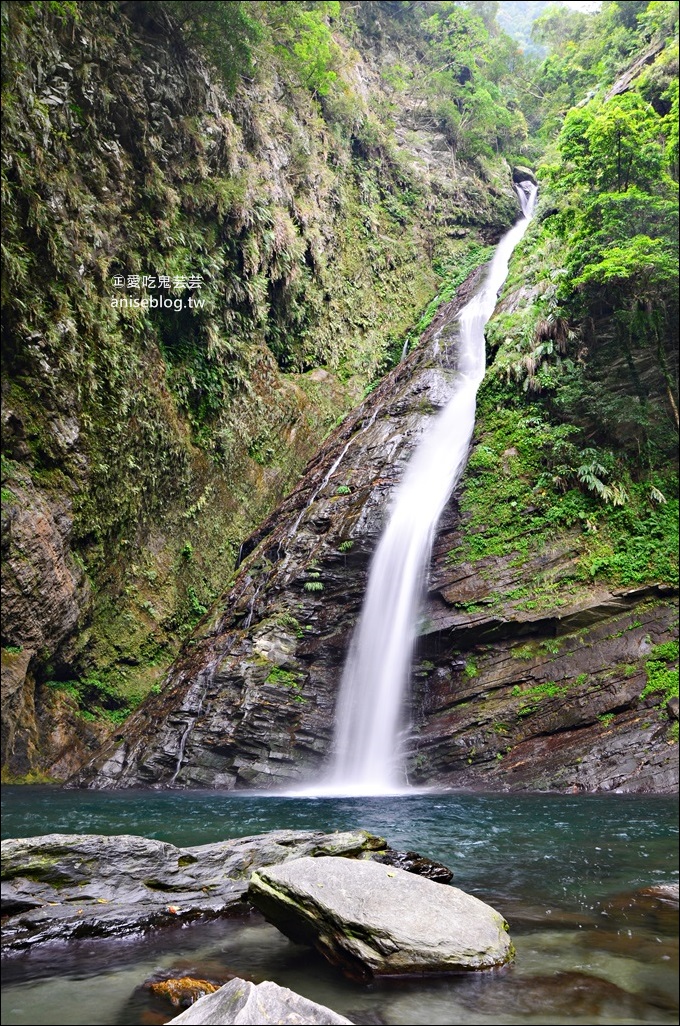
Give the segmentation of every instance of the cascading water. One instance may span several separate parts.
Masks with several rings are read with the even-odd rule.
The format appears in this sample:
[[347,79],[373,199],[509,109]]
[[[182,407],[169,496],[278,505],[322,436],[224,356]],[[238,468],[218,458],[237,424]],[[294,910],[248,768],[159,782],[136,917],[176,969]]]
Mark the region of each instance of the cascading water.
[[394,792],[404,787],[403,774],[399,772],[398,739],[404,692],[408,680],[416,632],[417,609],[430,556],[437,522],[464,468],[474,425],[476,394],[485,372],[484,328],[496,305],[497,293],[507,277],[509,257],[526,230],[534,205],[537,188],[526,181],[517,188],[523,215],[499,243],[481,288],[459,314],[460,334],[457,374],[451,398],[415,451],[394,499],[392,512],[373,559],[361,616],[352,640],[341,683],[336,716],[335,757],[326,789],[345,794]]

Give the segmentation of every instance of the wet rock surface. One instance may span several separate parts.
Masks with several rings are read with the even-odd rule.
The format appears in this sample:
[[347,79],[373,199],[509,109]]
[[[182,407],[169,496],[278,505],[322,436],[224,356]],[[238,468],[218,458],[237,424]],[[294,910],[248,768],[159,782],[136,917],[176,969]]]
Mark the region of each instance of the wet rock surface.
[[253,874],[248,892],[251,901],[275,925],[295,942],[310,944],[332,963],[354,978],[415,973],[436,973],[483,969],[505,964],[514,953],[503,917],[484,902],[453,887],[436,887],[432,882],[401,870],[369,862],[355,862],[322,858],[300,858],[278,867],[267,867]]
[[338,857],[351,860],[366,859],[389,852],[390,857],[408,859],[414,872],[443,874],[447,868],[415,854],[394,852],[383,839],[364,831],[324,832],[284,830],[182,849],[169,843],[131,835],[79,835],[57,834],[2,841],[2,914],[8,918],[3,928],[3,951],[19,950],[49,941],[124,935],[247,911],[248,878],[255,869],[302,857]]
[[453,872],[443,864],[424,857],[413,851],[401,852],[388,848],[385,852],[379,852],[372,855],[372,861],[385,865],[393,866],[400,869],[426,878],[435,882],[446,884],[450,883],[453,878]]
[[352,1024],[349,1020],[322,1006],[270,981],[266,981],[257,985],[241,979],[234,979],[214,993],[202,998],[184,1013],[168,1021],[172,1023],[215,1024],[221,1023],[250,1024],[264,1026],[268,1024],[289,1024],[295,1026],[333,1024]]

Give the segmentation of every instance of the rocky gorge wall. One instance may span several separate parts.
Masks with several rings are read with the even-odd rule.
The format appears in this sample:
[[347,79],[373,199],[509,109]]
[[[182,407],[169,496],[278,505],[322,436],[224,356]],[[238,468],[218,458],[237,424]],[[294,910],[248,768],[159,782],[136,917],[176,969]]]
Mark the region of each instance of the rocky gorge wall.
[[[158,4],[5,5],[6,39],[3,302],[3,771],[8,778],[67,777],[149,691],[158,691],[175,653],[232,575],[241,543],[289,489],[328,431],[387,366],[442,281],[474,262],[511,219],[514,203],[506,168],[453,160],[449,144],[430,118],[393,98],[380,73],[380,52],[389,55],[389,33],[382,33],[382,50],[360,52],[337,33],[342,52],[341,89],[321,107],[317,99],[266,68],[231,96],[184,43]],[[113,307],[113,276],[203,276],[205,308],[146,311]]]
[[[413,674],[406,761],[409,782],[433,785],[574,790],[667,791],[677,782],[677,749],[671,733],[677,707],[649,689],[650,667],[665,666],[665,647],[677,626],[676,590],[661,579],[627,589],[581,572],[588,541],[585,530],[553,526],[548,536],[528,531],[523,542],[490,557],[462,559],[463,545],[481,533],[478,510],[466,510],[466,495],[481,469],[496,406],[492,383],[482,395],[475,447],[464,482],[450,501],[438,529]],[[231,589],[201,626],[160,694],[150,700],[72,782],[81,786],[113,787],[159,784],[219,787],[278,787],[318,780],[332,741],[335,700],[347,646],[362,603],[369,563],[389,504],[389,495],[417,441],[448,396],[456,361],[457,323],[454,316],[479,281],[474,275],[452,303],[442,308],[419,344],[328,440],[297,487],[246,544],[248,555]],[[523,478],[517,449],[508,443],[498,454],[498,474],[509,481]],[[490,522],[504,522],[501,508],[484,511]],[[519,505],[516,515],[525,525],[532,509]]]
[[[320,100],[271,65],[230,93],[186,46],[160,4],[6,5],[9,68],[6,119],[3,399],[3,772],[9,780],[48,777],[86,786],[276,787],[317,777],[329,754],[341,670],[392,491],[415,445],[448,396],[456,365],[457,313],[477,284],[476,267],[518,211],[505,162],[461,158],[416,94],[394,92],[382,67],[409,52],[402,37],[390,37],[389,4],[362,4],[351,44],[336,27],[341,89]],[[559,206],[545,188],[537,216],[513,261],[504,297],[487,331],[491,367],[479,395],[477,429],[468,469],[439,524],[405,721],[405,761],[410,782],[497,788],[669,790],[677,776],[677,561],[670,540],[674,528],[672,388],[678,354],[667,330],[622,336],[616,306],[597,293],[579,316],[560,306],[555,290],[570,258],[557,234],[543,230]],[[112,277],[202,274],[204,306],[169,312],[112,307]]]

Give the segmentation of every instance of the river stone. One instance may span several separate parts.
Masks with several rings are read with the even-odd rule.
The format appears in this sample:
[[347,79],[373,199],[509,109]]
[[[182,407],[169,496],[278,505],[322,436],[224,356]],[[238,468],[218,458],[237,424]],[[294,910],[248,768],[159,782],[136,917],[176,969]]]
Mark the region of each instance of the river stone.
[[341,967],[348,975],[361,978],[408,973],[434,973],[491,968],[508,962],[514,953],[504,918],[490,906],[454,887],[442,886],[404,871],[370,862],[304,857],[279,866],[262,868],[252,874],[248,897],[270,921],[296,942],[311,944],[333,964]]
[[239,978],[235,978],[217,991],[200,999],[189,1009],[169,1021],[170,1023],[203,1024],[207,1026],[222,1024],[252,1024],[256,1026],[266,1026],[270,1024],[289,1024],[293,1026],[324,1024],[348,1024],[352,1026],[351,1021],[323,1006],[307,999],[288,989],[269,981],[257,985]]
[[453,879],[453,872],[447,867],[441,863],[430,859],[412,851],[403,852],[388,848],[383,852],[377,852],[370,855],[371,859],[376,862],[385,865],[393,866],[443,884],[447,884]]

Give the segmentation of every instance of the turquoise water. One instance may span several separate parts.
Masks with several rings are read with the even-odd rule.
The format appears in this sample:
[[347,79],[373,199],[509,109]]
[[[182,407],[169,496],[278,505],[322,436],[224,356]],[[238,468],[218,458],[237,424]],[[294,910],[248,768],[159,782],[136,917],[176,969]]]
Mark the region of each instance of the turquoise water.
[[418,794],[380,798],[297,798],[209,792],[90,792],[8,787],[3,790],[3,836],[64,832],[144,834],[181,845],[202,843],[282,828],[335,830],[362,827],[386,837],[394,847],[417,850],[452,867],[455,884],[489,902],[507,917],[518,952],[514,966],[500,972],[435,980],[391,981],[367,986],[347,982],[315,955],[287,940],[257,916],[160,932],[146,939],[79,942],[5,960],[2,1026],[31,1023],[35,1026],[135,1024],[150,1020],[148,1010],[134,991],[157,969],[236,972],[257,979],[272,979],[334,1008],[357,1023],[413,1024],[616,1023],[677,1023],[677,915],[620,900],[645,887],[677,881],[678,824],[676,800],[661,797],[443,794]]

